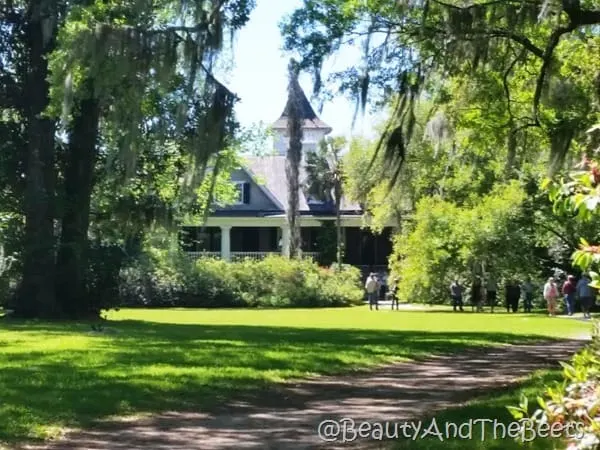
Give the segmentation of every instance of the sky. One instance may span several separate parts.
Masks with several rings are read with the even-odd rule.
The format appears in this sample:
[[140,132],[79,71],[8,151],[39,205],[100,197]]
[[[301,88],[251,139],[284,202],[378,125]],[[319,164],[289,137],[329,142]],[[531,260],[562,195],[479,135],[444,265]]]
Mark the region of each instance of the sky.
[[[233,48],[233,59],[234,69],[222,78],[229,89],[236,93],[240,99],[236,108],[236,115],[242,126],[250,126],[261,121],[266,125],[270,125],[282,114],[287,98],[287,68],[290,56],[282,51],[283,43],[278,24],[287,15],[302,4],[302,0],[257,0],[257,4],[250,17],[248,24],[238,32]],[[332,101],[325,104],[319,117],[333,128],[332,136],[344,135],[348,137],[356,134],[374,138],[373,129],[374,117],[366,112],[364,118],[358,117],[352,129],[352,120],[355,108],[354,102],[339,95]],[[335,69],[346,67],[359,62],[360,56],[359,49],[347,48],[335,59],[329,62],[328,67]],[[309,74],[302,74],[299,81],[310,101],[312,93],[312,80]],[[315,101],[311,101],[318,115],[318,106]]]

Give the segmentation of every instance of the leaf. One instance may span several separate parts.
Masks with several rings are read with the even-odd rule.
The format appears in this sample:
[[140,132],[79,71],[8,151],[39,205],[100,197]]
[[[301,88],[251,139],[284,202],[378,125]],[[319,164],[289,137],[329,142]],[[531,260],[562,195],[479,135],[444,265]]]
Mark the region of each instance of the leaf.
[[524,394],[521,395],[520,406],[525,413],[528,409],[528,399],[526,395]]
[[511,406],[507,406],[508,411],[510,412],[514,419],[519,420],[523,419],[524,415],[522,410],[521,409],[521,408]]
[[543,190],[547,190],[551,187],[553,187],[553,180],[550,178],[546,178],[542,181],[541,185],[541,189]]
[[538,396],[537,399],[539,406],[545,410],[547,410],[547,405],[544,399],[540,396]]
[[566,377],[570,379],[576,379],[577,377],[577,372],[575,368],[571,365],[562,361],[560,361],[560,365],[563,367],[563,371]]

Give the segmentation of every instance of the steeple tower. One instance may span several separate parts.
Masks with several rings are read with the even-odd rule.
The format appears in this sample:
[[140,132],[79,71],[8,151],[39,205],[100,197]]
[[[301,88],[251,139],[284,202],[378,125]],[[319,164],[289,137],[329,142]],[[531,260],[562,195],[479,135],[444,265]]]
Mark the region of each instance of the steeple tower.
[[[301,117],[304,121],[303,126],[303,153],[310,151],[314,151],[321,140],[332,131],[332,128],[320,119],[315,112],[302,89],[300,87],[300,99]],[[288,117],[288,112],[290,108],[290,101],[289,97],[286,105],[280,117],[273,123],[272,127],[274,135],[274,146],[279,155],[286,155],[289,141],[287,133]]]

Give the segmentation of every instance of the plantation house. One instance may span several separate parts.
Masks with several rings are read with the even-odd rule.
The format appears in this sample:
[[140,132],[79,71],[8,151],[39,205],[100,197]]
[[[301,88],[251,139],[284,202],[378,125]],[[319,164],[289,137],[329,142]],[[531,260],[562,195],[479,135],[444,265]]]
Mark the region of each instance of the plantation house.
[[[244,158],[243,168],[232,173],[231,180],[237,187],[238,196],[237,203],[216,209],[203,228],[192,224],[184,228],[184,249],[193,256],[211,256],[232,260],[248,257],[261,258],[269,254],[289,254],[289,229],[286,218],[286,212],[288,192],[285,169],[288,144],[287,131],[287,104],[281,116],[272,126],[274,145],[273,155],[249,157]],[[308,181],[304,164],[307,152],[314,152],[322,139],[333,130],[317,116],[304,93],[302,91],[303,145],[303,160],[300,170],[299,208],[302,245],[302,255],[319,260],[325,243],[335,246],[334,226],[336,217],[334,203],[317,200],[308,195],[306,188]],[[392,227],[387,228],[378,236],[363,227],[363,210],[358,204],[342,199],[341,206],[341,218],[344,247],[344,262],[369,270],[378,266],[387,266],[387,260],[391,250],[390,236]]]

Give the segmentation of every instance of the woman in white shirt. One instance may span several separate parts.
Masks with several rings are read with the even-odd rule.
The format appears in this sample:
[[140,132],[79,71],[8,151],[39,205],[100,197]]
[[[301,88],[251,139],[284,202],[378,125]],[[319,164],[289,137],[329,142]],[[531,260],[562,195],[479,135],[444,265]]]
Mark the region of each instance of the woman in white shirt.
[[553,277],[550,277],[544,286],[543,295],[546,301],[548,306],[549,316],[556,316],[556,308],[557,298],[559,297],[559,293],[558,288],[555,282]]

